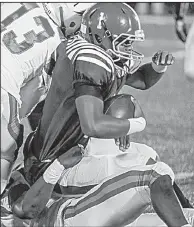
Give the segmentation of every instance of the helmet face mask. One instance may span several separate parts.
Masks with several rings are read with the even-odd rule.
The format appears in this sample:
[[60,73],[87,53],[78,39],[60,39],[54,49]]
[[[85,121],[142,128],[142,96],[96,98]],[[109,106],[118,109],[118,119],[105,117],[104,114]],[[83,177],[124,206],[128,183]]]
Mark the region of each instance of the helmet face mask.
[[107,52],[112,58],[115,64],[117,71],[119,72],[118,75],[122,76],[127,73],[127,74],[131,74],[135,72],[139,67],[144,57],[144,55],[134,50],[133,49],[133,43],[136,41],[144,41],[144,34],[142,30],[141,31],[139,37],[128,34],[120,34],[119,36],[115,36],[115,39],[113,39],[112,44],[112,49],[108,49]]
[[139,30],[137,33],[140,35],[123,34],[125,33],[119,35],[114,39],[112,43],[113,45],[112,49],[108,49],[107,51],[111,53],[112,51],[112,55],[114,54],[117,58],[113,59],[113,60],[117,65],[118,66],[117,62],[120,61],[125,60],[123,65],[126,66],[127,64],[128,69],[131,68],[128,71],[128,73],[132,73],[140,64],[144,57],[144,55],[134,50],[133,49],[133,42],[138,41],[144,41],[144,34],[143,30]]
[[115,54],[126,59],[133,60],[134,60],[137,58],[142,58],[144,57],[143,54],[136,52],[138,51],[133,50],[133,42],[136,41],[144,41],[144,34],[142,30],[139,31],[141,31],[141,35],[137,36],[129,34],[121,34],[116,37],[113,41],[112,44],[113,44],[112,51],[114,51]]
[[98,3],[92,7],[84,13],[80,32],[83,38],[96,45],[104,49],[112,58],[115,64],[122,70],[128,73],[131,73],[138,69],[140,64],[143,59],[144,55],[138,52],[133,49],[133,43],[139,41],[144,41],[144,33],[141,28],[139,18],[135,11],[129,6],[123,3]]

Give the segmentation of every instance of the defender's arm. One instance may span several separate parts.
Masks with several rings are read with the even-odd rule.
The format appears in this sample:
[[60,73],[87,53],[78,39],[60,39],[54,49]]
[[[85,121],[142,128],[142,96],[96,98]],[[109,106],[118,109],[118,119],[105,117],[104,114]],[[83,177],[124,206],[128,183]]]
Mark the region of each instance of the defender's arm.
[[61,176],[64,170],[69,168],[77,164],[81,160],[82,156],[81,152],[79,147],[74,147],[70,149],[70,150],[63,154],[58,158],[48,167],[44,173],[30,188],[30,189],[15,202],[12,207],[12,210],[14,214],[21,218],[29,218],[31,219],[37,217],[37,215],[41,213],[46,206],[46,205],[51,197],[55,184],[57,183]]

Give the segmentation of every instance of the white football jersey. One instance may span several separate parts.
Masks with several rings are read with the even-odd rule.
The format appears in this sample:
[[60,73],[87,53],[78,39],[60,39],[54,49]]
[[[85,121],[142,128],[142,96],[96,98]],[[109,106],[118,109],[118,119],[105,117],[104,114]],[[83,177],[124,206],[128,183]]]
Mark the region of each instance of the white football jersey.
[[1,87],[6,91],[13,95],[21,105],[20,92],[20,88],[28,83],[34,76],[39,76],[43,73],[43,69],[50,59],[51,55],[60,43],[62,38],[64,38],[59,28],[60,26],[65,24],[67,35],[72,34],[80,27],[82,13],[95,3],[6,3],[1,6],[1,80],[2,82]]
[[59,29],[53,21],[49,17],[45,11],[42,3],[6,3],[1,6],[1,87],[6,91],[13,95],[21,105],[20,93],[20,89],[34,77],[42,75],[43,69],[50,60],[51,55],[56,49],[61,42],[59,33]]

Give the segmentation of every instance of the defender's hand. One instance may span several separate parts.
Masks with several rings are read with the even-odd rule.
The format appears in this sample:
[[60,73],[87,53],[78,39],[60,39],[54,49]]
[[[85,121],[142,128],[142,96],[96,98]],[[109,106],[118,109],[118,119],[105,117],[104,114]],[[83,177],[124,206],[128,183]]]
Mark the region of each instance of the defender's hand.
[[129,135],[128,135],[115,139],[115,143],[118,147],[119,145],[119,150],[123,151],[124,153],[130,146],[130,139]]
[[185,43],[187,37],[187,33],[188,34],[186,25],[182,19],[177,19],[175,22],[175,27],[176,33],[179,39],[184,43]]
[[156,52],[152,58],[152,61],[155,65],[160,66],[168,66],[173,64],[175,59],[172,54],[166,51],[158,51],[157,54]]
[[72,167],[79,163],[81,161],[82,157],[81,148],[77,146],[76,146],[74,147],[73,147],[66,152],[60,156],[58,158],[59,162],[67,169]]

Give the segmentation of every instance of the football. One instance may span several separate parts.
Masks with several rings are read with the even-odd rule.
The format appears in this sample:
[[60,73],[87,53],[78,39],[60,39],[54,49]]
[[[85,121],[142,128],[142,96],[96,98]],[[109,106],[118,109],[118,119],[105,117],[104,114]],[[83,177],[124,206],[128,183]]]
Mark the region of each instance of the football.
[[104,102],[104,112],[105,114],[113,116],[113,117],[125,119],[133,118],[134,116],[135,107],[133,102],[131,101],[131,97],[134,97],[128,94],[120,94],[115,96],[114,96],[108,99]]

